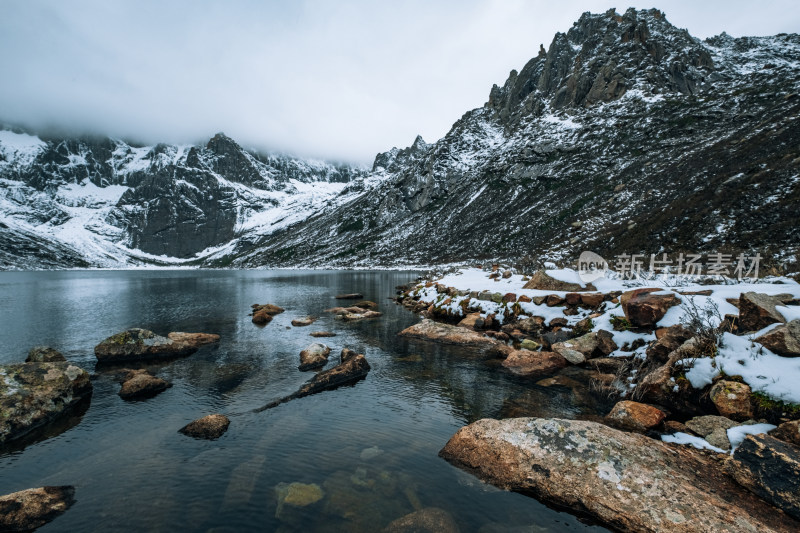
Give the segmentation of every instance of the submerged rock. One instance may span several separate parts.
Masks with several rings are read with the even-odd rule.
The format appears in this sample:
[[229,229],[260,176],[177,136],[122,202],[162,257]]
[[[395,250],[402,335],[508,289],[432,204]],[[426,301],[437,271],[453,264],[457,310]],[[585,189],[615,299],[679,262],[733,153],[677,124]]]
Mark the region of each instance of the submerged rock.
[[721,472],[716,461],[694,448],[669,445],[636,433],[623,432],[594,422],[553,419],[518,418],[505,420],[480,420],[459,430],[439,453],[442,457],[474,473],[484,480],[507,490],[518,491],[535,497],[541,501],[585,515],[615,530],[635,532],[680,531],[687,532],[730,531],[798,531],[800,523],[750,493]]
[[280,483],[275,486],[275,491],[277,500],[276,517],[282,520],[286,518],[284,514],[287,508],[302,508],[307,507],[321,500],[324,496],[324,492],[320,486],[316,484],[306,484],[297,482],[289,483]]
[[221,414],[211,414],[198,419],[191,422],[178,431],[183,434],[195,438],[213,440],[218,438],[226,432],[230,424],[230,420],[225,416]]
[[174,338],[160,336],[148,330],[137,328],[133,328],[111,336],[101,342],[94,349],[98,362],[105,363],[123,362],[147,359],[165,359],[189,355],[197,351],[200,345],[219,340],[219,336],[199,333],[187,333],[177,332],[172,334]]
[[128,400],[150,398],[162,392],[172,385],[166,381],[152,375],[148,371],[141,370],[139,371],[131,371],[125,378],[118,394],[122,398]]
[[429,319],[423,319],[420,323],[410,326],[397,334],[402,337],[417,338],[448,344],[480,346],[489,346],[503,344],[498,341],[488,337],[483,334],[467,328],[440,323],[435,322]]
[[317,338],[328,337],[333,337],[337,336],[337,334],[332,332],[326,331],[316,331],[310,333],[310,336]]
[[728,471],[741,485],[795,518],[800,520],[800,449],[768,435],[759,434],[757,435],[748,435],[736,449],[731,459],[726,465]]
[[354,307],[337,307],[325,310],[325,312],[329,312],[334,314],[334,318],[339,320],[352,321],[373,318],[377,318],[383,315],[381,312],[371,310],[360,307],[352,306]]
[[76,490],[71,486],[47,486],[39,488],[29,489],[5,495],[0,497],[0,531],[7,532],[16,532],[31,531],[50,522],[70,508],[75,502],[74,494]]
[[460,530],[452,515],[446,511],[442,509],[434,507],[427,507],[404,516],[395,520],[390,523],[383,529],[383,533],[458,533]]
[[362,300],[364,296],[360,293],[349,293],[345,294],[339,294],[334,297],[337,299],[351,299]]
[[62,362],[67,360],[62,353],[49,346],[36,346],[30,350],[26,359],[25,362]]
[[354,383],[366,376],[370,370],[370,366],[363,354],[357,354],[350,357],[345,361],[334,367],[318,373],[308,382],[295,392],[283,398],[273,401],[262,407],[255,410],[255,412],[260,412],[277,406],[290,400],[307,396],[327,390],[331,390],[343,385]]
[[303,327],[308,326],[314,323],[317,319],[313,317],[308,316],[303,318],[293,319],[291,322],[292,326],[297,327]]
[[328,361],[328,357],[331,351],[329,347],[320,343],[312,343],[300,352],[300,361],[299,370],[303,371],[323,367]]
[[67,362],[30,362],[19,364],[0,366],[0,445],[18,439],[66,414],[70,409],[92,394],[92,386],[88,372]]

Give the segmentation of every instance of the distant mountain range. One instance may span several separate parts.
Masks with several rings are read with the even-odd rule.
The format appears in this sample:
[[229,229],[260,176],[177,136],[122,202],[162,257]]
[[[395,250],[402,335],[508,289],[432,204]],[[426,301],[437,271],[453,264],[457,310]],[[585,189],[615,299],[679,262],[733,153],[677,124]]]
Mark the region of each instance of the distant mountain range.
[[378,154],[371,170],[248,151],[220,133],[203,146],[138,146],[108,138],[50,138],[19,130],[0,130],[0,268],[126,267],[144,264],[251,267],[294,266],[352,267],[426,265],[477,260],[574,260],[586,248],[610,257],[618,253],[760,252],[772,266],[798,271],[800,244],[800,35],[733,38],[725,34],[702,41],[670,24],[659,10],[584,14],[567,33],[560,33],[518,72],[513,70],[504,85],[492,87],[487,103],[461,117],[443,139],[428,145],[419,136],[410,147]]

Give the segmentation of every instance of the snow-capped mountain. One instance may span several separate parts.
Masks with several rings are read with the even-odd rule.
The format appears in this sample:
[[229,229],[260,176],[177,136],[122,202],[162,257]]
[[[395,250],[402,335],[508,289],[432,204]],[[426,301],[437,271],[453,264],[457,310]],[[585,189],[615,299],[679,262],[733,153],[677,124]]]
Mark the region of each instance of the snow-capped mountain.
[[12,267],[121,266],[141,264],[194,264],[257,231],[260,235],[307,218],[312,213],[351,197],[370,185],[363,169],[277,155],[264,155],[244,149],[223,134],[217,134],[204,146],[136,146],[114,139],[44,139],[19,131],[5,130],[0,134],[0,266]]
[[[797,216],[800,196],[800,35],[738,38],[722,35],[703,41],[670,24],[660,10],[587,13],[502,84],[491,89],[487,103],[461,116],[445,137],[430,145],[418,137],[410,147],[378,154],[370,171],[249,152],[222,135],[202,147],[135,147],[117,140],[42,139],[20,133],[1,132],[0,148],[0,265],[112,265],[177,261],[209,266],[352,266],[426,264],[477,259],[520,260],[524,258],[573,259],[586,248],[607,256],[623,253],[759,251],[777,263],[796,263],[800,244]],[[39,245],[48,251],[26,264],[29,251]]]

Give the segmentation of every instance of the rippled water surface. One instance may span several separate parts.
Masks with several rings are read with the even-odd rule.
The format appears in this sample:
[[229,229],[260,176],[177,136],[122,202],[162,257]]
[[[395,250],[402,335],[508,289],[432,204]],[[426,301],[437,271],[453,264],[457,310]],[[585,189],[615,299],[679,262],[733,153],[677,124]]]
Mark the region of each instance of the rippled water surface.
[[[537,380],[513,377],[498,365],[464,349],[401,339],[395,333],[420,319],[388,299],[397,285],[411,281],[413,272],[247,271],[81,271],[71,272],[0,273],[0,363],[22,362],[30,346],[47,343],[62,351],[68,359],[93,373],[94,392],[88,410],[51,430],[58,435],[0,454],[0,494],[46,485],[75,485],[77,504],[41,531],[375,531],[418,508],[436,506],[453,514],[461,531],[601,531],[522,495],[500,491],[455,468],[436,455],[456,429],[479,418],[543,413],[549,416],[591,416],[591,401],[571,387],[534,385]],[[219,333],[222,341],[185,358],[146,366],[174,386],[154,398],[133,403],[120,400],[112,372],[96,367],[92,348],[105,337],[130,327],[144,327],[162,335],[172,331]],[[354,385],[296,400],[257,414],[253,409],[292,392],[313,375],[297,371],[300,350],[314,340],[308,333],[319,330],[335,331],[338,337],[319,339],[332,347],[331,366],[344,346],[365,354],[373,369],[366,379]],[[334,294],[355,291],[378,303],[383,318],[359,323],[336,322],[324,309],[337,305]],[[176,432],[189,421],[216,411],[232,418],[228,432],[216,441],[193,440]],[[325,496],[306,508],[277,507],[275,485],[296,482],[320,485]],[[252,303],[275,303],[288,310],[263,328],[252,324],[248,315]],[[321,317],[310,327],[291,328],[291,319],[310,315]]]

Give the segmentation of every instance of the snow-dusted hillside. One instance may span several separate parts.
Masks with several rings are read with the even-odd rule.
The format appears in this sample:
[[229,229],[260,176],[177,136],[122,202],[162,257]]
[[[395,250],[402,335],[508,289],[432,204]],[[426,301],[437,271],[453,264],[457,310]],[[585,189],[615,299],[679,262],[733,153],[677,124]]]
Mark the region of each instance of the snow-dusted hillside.
[[703,41],[672,25],[659,10],[584,14],[567,33],[560,33],[518,72],[513,70],[503,85],[491,88],[487,103],[464,114],[443,138],[431,144],[418,137],[410,147],[378,154],[370,171],[246,151],[222,134],[202,146],[139,147],[111,139],[46,139],[5,131],[0,140],[0,266],[118,266],[152,263],[243,267],[421,265],[488,259],[508,261],[551,260],[571,262],[585,249],[609,257],[625,253],[761,253],[767,266],[798,270],[800,180],[800,35],[738,38],[722,35]]
[[91,266],[116,268],[144,264],[194,264],[221,256],[240,239],[263,235],[302,220],[324,207],[334,207],[372,184],[361,169],[276,155],[263,155],[245,150],[220,133],[205,146],[134,146],[116,139],[43,139],[27,133],[2,129],[0,139],[0,267],[17,268]]

